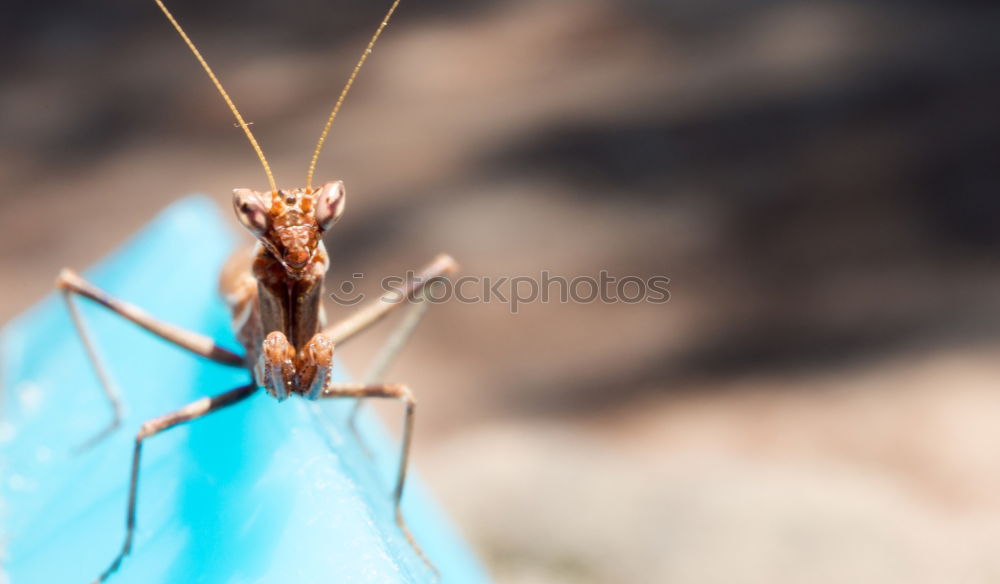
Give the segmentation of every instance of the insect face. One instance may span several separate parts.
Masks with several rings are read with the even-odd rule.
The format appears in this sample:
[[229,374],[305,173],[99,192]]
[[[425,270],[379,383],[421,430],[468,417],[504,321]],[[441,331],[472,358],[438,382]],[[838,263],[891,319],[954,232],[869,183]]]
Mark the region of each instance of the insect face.
[[248,189],[235,189],[233,201],[237,217],[240,221],[286,269],[290,275],[298,274],[308,266],[316,254],[322,234],[334,224],[343,213],[345,201],[345,190],[342,182],[336,180],[314,191],[303,188],[264,193]]

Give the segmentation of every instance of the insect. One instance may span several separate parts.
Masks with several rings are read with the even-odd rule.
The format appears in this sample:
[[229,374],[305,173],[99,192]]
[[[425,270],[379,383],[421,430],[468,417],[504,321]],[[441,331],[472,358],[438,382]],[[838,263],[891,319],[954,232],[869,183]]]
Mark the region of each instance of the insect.
[[[74,299],[78,296],[91,300],[157,336],[203,358],[249,371],[253,381],[221,394],[197,400],[176,411],[143,423],[136,436],[131,470],[124,540],[120,552],[94,582],[104,582],[115,572],[132,549],[135,528],[141,453],[144,441],[171,428],[208,415],[248,398],[262,388],[279,402],[294,396],[310,400],[340,398],[365,398],[386,398],[401,401],[405,410],[397,476],[393,493],[396,523],[420,558],[437,573],[408,529],[400,508],[406,476],[416,403],[408,386],[379,382],[383,372],[414,329],[427,304],[422,298],[430,286],[457,270],[454,260],[445,254],[437,257],[415,278],[387,291],[381,298],[361,308],[347,318],[327,327],[323,306],[323,280],[330,262],[321,237],[342,217],[346,198],[343,182],[335,181],[315,188],[311,185],[319,155],[334,121],[369,54],[401,1],[394,1],[366,47],[332,109],[318,141],[302,188],[279,189],[266,159],[251,130],[199,50],[161,0],[154,0],[208,75],[237,120],[261,162],[270,190],[234,189],[233,204],[237,219],[257,239],[253,249],[235,253],[222,269],[219,288],[231,312],[233,329],[245,353],[240,356],[217,345],[211,338],[160,321],[135,306],[111,296],[70,270],[62,270],[56,282],[113,413],[111,423],[84,445],[88,447],[114,431],[122,423],[122,401]],[[366,383],[335,383],[330,379],[335,346],[362,332],[403,305],[410,305],[411,316],[403,321],[378,356]]]

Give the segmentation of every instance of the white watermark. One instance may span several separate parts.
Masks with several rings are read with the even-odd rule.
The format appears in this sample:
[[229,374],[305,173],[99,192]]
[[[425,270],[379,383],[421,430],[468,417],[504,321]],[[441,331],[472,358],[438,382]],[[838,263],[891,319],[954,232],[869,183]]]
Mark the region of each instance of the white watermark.
[[[637,304],[641,303],[664,304],[670,301],[669,278],[665,276],[640,277],[636,276],[614,276],[603,270],[596,276],[577,276],[570,278],[554,275],[544,269],[536,276],[482,276],[466,275],[454,279],[440,278],[424,289],[419,298],[432,303],[455,301],[466,304],[499,302],[508,305],[512,314],[517,314],[522,306],[533,303],[574,303]],[[384,301],[399,302],[408,284],[419,283],[419,276],[412,271],[403,276],[385,277],[380,283]],[[358,290],[356,283],[364,278],[364,274],[355,273],[351,280],[344,281],[330,296],[333,301],[344,306],[352,306],[364,301],[366,295]]]

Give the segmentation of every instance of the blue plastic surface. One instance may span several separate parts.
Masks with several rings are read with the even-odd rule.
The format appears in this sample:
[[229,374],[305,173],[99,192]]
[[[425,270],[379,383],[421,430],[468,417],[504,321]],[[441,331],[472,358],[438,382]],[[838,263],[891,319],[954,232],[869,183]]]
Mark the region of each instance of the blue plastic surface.
[[[294,397],[280,404],[260,391],[250,400],[145,441],[141,468],[136,537],[132,552],[109,583],[406,583],[433,582],[433,575],[414,553],[394,523],[391,496],[398,446],[370,416],[360,422],[374,458],[368,459],[345,427],[348,399],[312,403]],[[77,456],[71,452],[105,424],[111,415],[62,302],[53,295],[5,328],[0,336],[3,411],[0,423],[0,526],[3,530],[0,581],[21,584],[89,582],[104,569],[121,547],[133,437],[143,421],[172,411],[200,397],[217,394],[247,382],[249,374],[202,360],[159,340],[84,300],[79,303],[126,402],[125,426],[94,448]],[[216,293],[218,270],[234,243],[229,224],[209,200],[193,196],[171,205],[129,244],[86,275],[101,287],[165,320],[212,336],[229,348],[236,349],[225,309]],[[488,581],[486,575],[411,472],[403,508],[418,541],[442,572],[441,582],[475,584]]]

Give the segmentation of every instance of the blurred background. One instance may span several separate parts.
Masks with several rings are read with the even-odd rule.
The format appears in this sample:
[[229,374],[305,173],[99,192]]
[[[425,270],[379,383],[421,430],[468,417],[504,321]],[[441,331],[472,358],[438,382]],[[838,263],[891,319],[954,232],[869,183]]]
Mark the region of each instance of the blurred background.
[[[413,384],[422,404],[415,445],[417,467],[500,583],[983,583],[1000,581],[1000,171],[1000,40],[1000,6],[987,2],[663,0],[405,0],[339,116],[319,166],[316,180],[344,179],[349,211],[329,236],[331,287],[363,271],[362,289],[376,292],[379,278],[417,267],[442,250],[457,256],[466,275],[640,276],[671,278],[669,304],[529,304],[513,315],[505,303],[436,305],[389,377]],[[60,266],[86,267],[114,249],[171,201],[191,192],[207,193],[228,212],[232,187],[266,187],[260,167],[219,96],[151,1],[7,2],[0,37],[0,323],[46,295]],[[324,118],[388,3],[358,0],[174,1],[170,3],[250,122],[284,188],[300,186]],[[361,372],[388,327],[344,347],[347,366]]]

